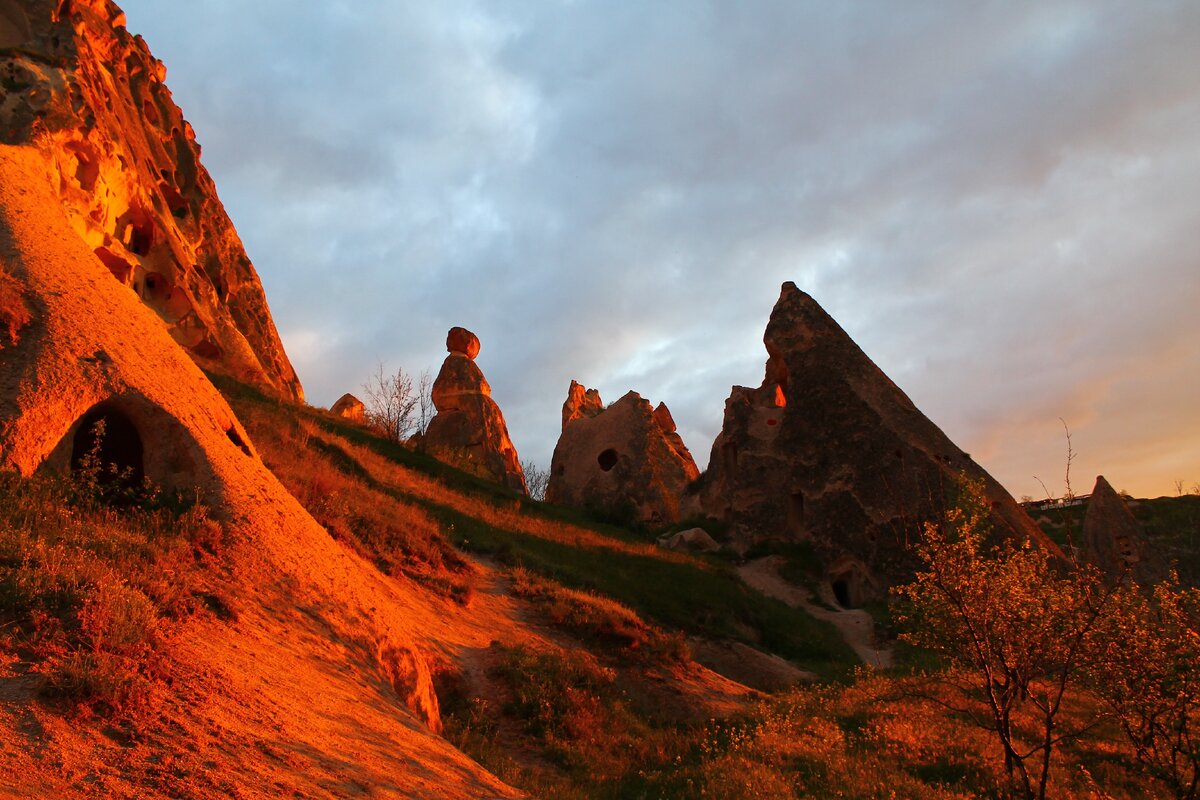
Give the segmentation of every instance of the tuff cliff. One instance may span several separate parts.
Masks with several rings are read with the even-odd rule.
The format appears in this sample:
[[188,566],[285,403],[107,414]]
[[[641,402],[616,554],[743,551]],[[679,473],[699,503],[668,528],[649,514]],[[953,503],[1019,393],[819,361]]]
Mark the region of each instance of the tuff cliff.
[[282,347],[258,277],[203,165],[194,134],[164,83],[165,66],[152,55],[143,39],[127,32],[123,13],[109,0],[0,0],[0,143],[37,148],[51,165],[56,193],[73,231],[110,274],[153,310],[174,340],[200,365],[266,387],[293,399],[303,399],[302,387]]
[[676,523],[681,517],[680,500],[687,485],[700,475],[692,457],[678,433],[673,418],[664,403],[655,408],[633,390],[605,409],[597,391],[572,381],[562,411],[563,429],[553,454],[547,496],[550,502],[614,513],[627,512],[639,522],[655,526]]
[[843,604],[856,605],[883,594],[891,580],[910,574],[915,564],[910,546],[926,520],[936,519],[953,496],[959,476],[983,480],[998,534],[1032,541],[1057,550],[1006,491],[923,414],[808,294],[785,282],[763,337],[769,357],[760,388],[734,387],[726,403],[723,427],[713,446],[708,469],[696,498],[706,514],[728,523],[734,545],[743,548],[770,539],[811,542]]

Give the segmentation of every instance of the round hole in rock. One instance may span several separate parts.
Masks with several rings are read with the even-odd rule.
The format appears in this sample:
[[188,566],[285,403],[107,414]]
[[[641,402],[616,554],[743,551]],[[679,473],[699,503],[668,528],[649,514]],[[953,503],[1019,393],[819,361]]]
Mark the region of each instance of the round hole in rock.
[[92,409],[79,421],[72,443],[71,470],[75,473],[91,472],[102,486],[121,489],[140,487],[144,480],[144,452],[142,440],[132,421],[126,415],[114,409],[101,407]]
[[609,448],[600,453],[597,458],[597,462],[601,469],[606,472],[612,470],[616,464],[618,459],[618,455],[615,449]]

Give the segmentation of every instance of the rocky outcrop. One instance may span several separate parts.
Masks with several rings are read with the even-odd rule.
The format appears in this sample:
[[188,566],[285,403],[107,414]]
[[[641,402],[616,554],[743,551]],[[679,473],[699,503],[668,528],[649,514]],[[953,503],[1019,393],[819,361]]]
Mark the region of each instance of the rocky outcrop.
[[597,389],[589,389],[572,379],[568,392],[567,398],[564,402],[562,410],[562,426],[564,430],[568,423],[577,419],[595,417],[605,409]]
[[511,440],[501,411],[491,397],[491,388],[474,360],[480,349],[479,339],[465,328],[455,327],[450,330],[447,337],[448,355],[432,387],[432,399],[436,412],[422,439],[423,445],[430,454],[461,469],[494,481],[523,494],[528,492],[517,452]]
[[122,12],[109,0],[0,0],[0,143],[38,148],[44,157],[59,202],[73,230],[96,262],[155,313],[172,338],[200,365],[302,400],[302,388],[281,344],[256,273],[201,161],[200,148],[164,83],[165,69],[139,37],[129,35]]
[[652,526],[672,524],[680,519],[680,499],[685,489],[699,474],[691,454],[676,431],[674,422],[664,404],[655,409],[633,390],[605,409],[598,393],[572,381],[563,411],[563,429],[553,455],[546,500],[559,504],[591,509],[633,519]]
[[1139,584],[1148,585],[1166,578],[1166,570],[1160,559],[1151,551],[1145,533],[1124,500],[1102,476],[1098,476],[1087,506],[1082,529],[1083,557],[1096,566],[1111,580],[1123,580],[1131,578]]
[[726,403],[723,427],[713,446],[709,466],[694,500],[707,515],[728,523],[733,546],[744,549],[768,539],[811,543],[832,585],[851,606],[882,595],[892,581],[909,577],[916,565],[910,547],[926,521],[939,518],[961,475],[983,481],[998,535],[1036,541],[1049,549],[1057,550],[1007,492],[921,412],[811,297],[785,282],[763,338],[769,358],[759,388],[735,387]]
[[331,413],[355,423],[362,424],[366,422],[366,408],[364,403],[352,394],[346,393],[335,402],[330,409]]

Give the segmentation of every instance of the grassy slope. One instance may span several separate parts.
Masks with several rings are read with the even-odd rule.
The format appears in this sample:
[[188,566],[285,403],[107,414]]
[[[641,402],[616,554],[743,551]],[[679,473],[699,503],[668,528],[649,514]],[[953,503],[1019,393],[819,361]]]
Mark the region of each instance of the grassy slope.
[[[256,439],[299,425],[321,432],[305,439],[312,457],[322,458],[348,479],[421,509],[450,541],[467,551],[492,556],[509,566],[521,566],[572,587],[610,596],[666,628],[706,637],[736,639],[775,653],[829,677],[844,675],[857,660],[832,627],[743,585],[729,564],[716,558],[700,559],[663,552],[638,533],[595,521],[578,512],[533,501],[376,436],[362,428],[311,408],[281,403],[245,386],[214,378]],[[391,465],[390,479],[380,480],[380,461],[371,462],[370,453]],[[269,464],[278,472],[282,465]]]

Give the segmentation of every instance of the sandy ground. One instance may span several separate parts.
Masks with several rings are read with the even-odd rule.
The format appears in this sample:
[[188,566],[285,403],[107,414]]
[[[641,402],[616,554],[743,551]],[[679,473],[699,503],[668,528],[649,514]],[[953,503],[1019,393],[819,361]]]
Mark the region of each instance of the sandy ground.
[[802,609],[815,618],[829,622],[837,628],[847,643],[866,665],[881,668],[892,667],[893,659],[892,648],[877,644],[874,632],[874,621],[867,612],[855,609],[831,610],[838,607],[833,597],[821,598],[830,608],[814,602],[808,589],[791,584],[779,575],[779,568],[783,559],[778,556],[769,556],[746,563],[738,569],[739,576],[750,586],[793,607]]

